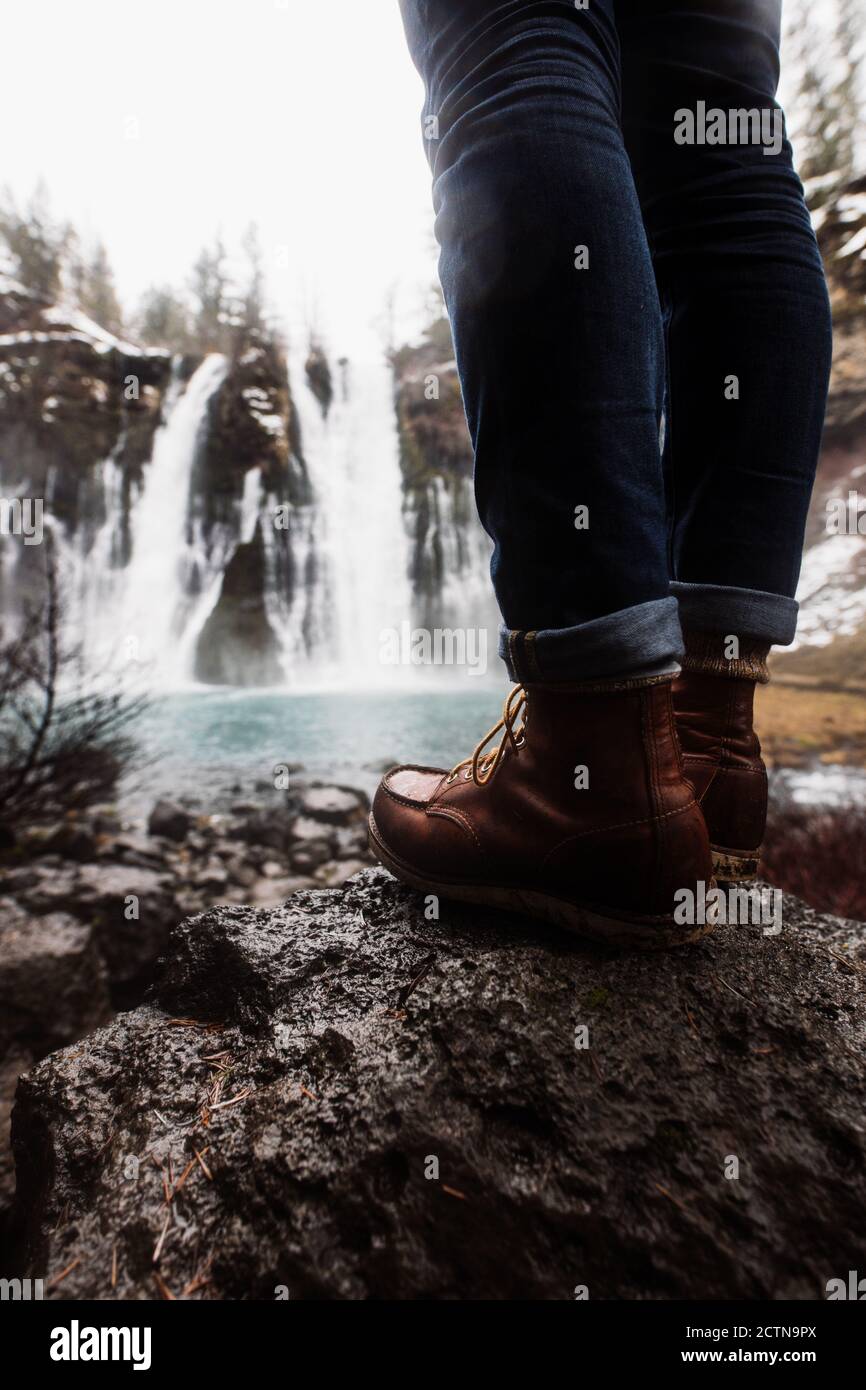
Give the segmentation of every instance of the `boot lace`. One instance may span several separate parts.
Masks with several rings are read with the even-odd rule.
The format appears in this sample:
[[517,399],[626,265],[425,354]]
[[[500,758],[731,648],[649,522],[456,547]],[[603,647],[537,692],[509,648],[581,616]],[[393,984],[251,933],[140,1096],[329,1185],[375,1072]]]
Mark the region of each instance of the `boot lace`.
[[[471,756],[462,760],[449,772],[446,782],[449,786],[461,773],[467,780],[471,778],[478,787],[485,785],[494,774],[509,747],[517,751],[525,742],[527,696],[523,685],[516,685],[509,693],[504,703],[502,717],[479,742]],[[495,748],[485,754],[484,749],[500,731],[504,731],[501,739]]]

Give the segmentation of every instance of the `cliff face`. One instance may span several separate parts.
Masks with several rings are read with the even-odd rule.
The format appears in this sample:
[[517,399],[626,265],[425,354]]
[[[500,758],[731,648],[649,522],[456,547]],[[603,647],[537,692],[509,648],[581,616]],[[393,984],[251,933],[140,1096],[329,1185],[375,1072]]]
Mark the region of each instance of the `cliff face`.
[[[312,499],[306,466],[303,458],[299,422],[290,392],[284,356],[274,343],[256,335],[239,351],[225,380],[209,403],[207,426],[193,472],[190,512],[190,527],[198,527],[205,552],[221,545],[226,556],[218,598],[196,643],[193,675],[202,682],[248,686],[276,684],[284,678],[279,658],[279,639],[268,613],[268,594],[276,594],[284,610],[292,606],[298,581],[288,526],[275,524],[277,507],[292,509],[308,506]],[[258,470],[254,507],[258,514],[250,536],[242,535],[245,484],[251,470]]]
[[[395,397],[404,491],[404,507],[410,539],[410,577],[422,611],[435,602],[445,582],[446,552],[465,545],[467,528],[478,526],[471,507],[473,455],[465,419],[456,365],[450,352],[444,361],[439,358],[440,347],[450,348],[450,342],[433,341],[414,349],[404,349],[395,359]],[[450,501],[460,518],[459,528],[449,534],[450,520],[445,509]]]
[[[98,604],[85,605],[90,615],[121,588],[133,555],[136,510],[145,494],[158,428],[171,423],[171,413],[202,359],[174,358],[166,351],[142,349],[118,339],[76,311],[47,302],[8,278],[0,280],[0,494],[6,498],[42,499],[45,521],[59,530],[63,552],[86,583],[98,564],[105,568]],[[164,550],[165,570],[181,574],[175,600],[180,611],[191,611],[199,597],[217,587],[218,598],[192,655],[198,679],[220,681],[237,677],[240,684],[283,678],[278,663],[278,639],[266,612],[268,591],[276,593],[285,612],[293,603],[297,579],[288,517],[312,501],[297,415],[290,391],[285,358],[277,341],[252,333],[235,351],[201,421],[191,459],[172,459],[173,475],[189,470],[188,494],[183,498],[185,547],[181,555]],[[40,546],[17,545],[13,565],[0,567],[0,613],[14,618],[40,591],[45,576]],[[93,545],[103,526],[110,532],[110,545],[95,557]],[[210,650],[215,641],[225,642],[225,650]],[[274,522],[278,507],[284,513],[282,524]]]
[[238,350],[225,380],[209,402],[206,434],[196,460],[193,479],[192,518],[201,520],[206,535],[214,525],[231,523],[243,493],[244,477],[251,468],[260,468],[262,488],[294,506],[310,503],[309,482],[303,458],[299,423],[289,389],[285,359],[274,342],[255,334]]
[[478,520],[474,500],[472,451],[447,321],[440,319],[421,346],[404,348],[394,355],[395,397],[403,488],[403,511],[410,544],[409,572],[414,594],[414,618],[423,627],[476,625],[489,627],[494,645],[498,619],[488,577],[491,546]]
[[282,671],[278,658],[278,637],[268,617],[266,600],[267,574],[261,522],[258,522],[251,541],[238,543],[224,571],[218,600],[207,619],[197,642],[194,671],[195,678],[205,683],[258,687],[281,683]]
[[152,448],[153,436],[159,422],[162,397],[170,375],[170,355],[164,351],[141,349],[115,338],[81,313],[50,304],[11,280],[0,280],[0,447],[6,488],[26,482],[34,495],[46,496],[56,518],[70,526],[95,519],[87,508],[86,479],[94,463],[112,456],[132,481],[138,479]]
[[[116,563],[125,564],[129,557],[129,515],[131,492],[139,485],[152,447],[171,370],[169,353],[142,349],[111,336],[83,314],[50,303],[7,277],[0,277],[0,490],[5,498],[24,496],[43,499],[45,510],[67,530],[94,533],[105,519],[105,500],[94,465],[113,458],[121,473],[121,517],[117,532]],[[39,582],[38,547],[23,547],[22,567],[16,578],[19,602]],[[0,603],[11,606],[11,595],[0,593]]]
[[441,904],[442,920],[428,921],[424,901],[379,870],[366,870],[340,890],[305,892],[270,910],[222,907],[175,927],[152,1001],[38,1064],[20,1083],[12,1130],[18,1175],[15,1231],[19,1274],[45,1278],[50,1298],[493,1298],[526,1299],[618,1298],[821,1299],[828,1281],[858,1267],[866,1171],[862,1113],[866,1077],[862,926],[815,914],[786,896],[779,935],[755,926],[723,926],[696,947],[649,956],[611,953],[505,915]]

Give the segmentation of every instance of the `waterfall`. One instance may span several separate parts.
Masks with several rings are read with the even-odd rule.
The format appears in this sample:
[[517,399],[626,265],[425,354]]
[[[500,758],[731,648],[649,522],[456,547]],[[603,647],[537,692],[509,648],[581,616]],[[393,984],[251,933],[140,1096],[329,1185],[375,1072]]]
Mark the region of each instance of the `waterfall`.
[[210,399],[225,378],[228,364],[222,354],[209,354],[184,387],[176,360],[163,407],[164,420],[155,436],[152,457],[145,466],[142,486],[129,497],[131,553],[125,568],[119,566],[119,538],[124,524],[122,475],[113,458],[123,446],[120,440],[114,455],[99,466],[105,520],[92,537],[85,528],[61,541],[61,567],[67,599],[69,627],[83,641],[86,664],[93,671],[140,664],[163,683],[176,684],[185,678],[189,644],[184,640],[191,624],[190,570],[204,558],[187,531],[192,471]]
[[209,521],[193,495],[211,400],[228,375],[227,358],[210,353],[184,385],[180,358],[173,365],[150,458],[133,484],[123,470],[124,436],[90,475],[78,525],[67,530],[56,524],[70,643],[82,645],[86,666],[94,673],[138,671],[150,684],[176,689],[192,681],[199,639],[220,598],[226,568],[238,548],[260,538],[264,553],[264,607],[286,684],[293,689],[350,688],[417,684],[426,674],[408,665],[383,665],[383,638],[417,623],[429,629],[487,623],[491,603],[487,568],[489,544],[474,515],[470,481],[433,478],[428,483],[431,527],[427,544],[434,546],[438,581],[430,591],[415,595],[410,577],[412,515],[403,516],[403,484],[392,372],[386,360],[338,363],[327,416],[307,379],[304,352],[296,348],[287,364],[292,408],[297,412],[303,458],[290,461],[295,475],[308,474],[310,501],[289,507],[288,530],[278,531],[273,520],[282,489],[255,463],[244,471],[235,499]]
[[315,574],[306,619],[310,651],[305,681],[374,686],[388,678],[379,661],[383,629],[396,628],[412,616],[412,595],[408,572],[408,542],[401,507],[401,471],[391,369],[386,361],[343,362],[338,366],[334,397],[326,418],[306,378],[303,352],[292,352],[289,369],[294,401],[299,414],[304,451],[315,500],[311,516],[300,524],[313,545]]

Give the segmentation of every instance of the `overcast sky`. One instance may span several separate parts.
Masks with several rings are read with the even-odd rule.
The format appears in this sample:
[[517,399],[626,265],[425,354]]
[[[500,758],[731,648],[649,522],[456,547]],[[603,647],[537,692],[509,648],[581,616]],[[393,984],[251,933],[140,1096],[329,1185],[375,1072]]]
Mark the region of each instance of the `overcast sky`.
[[435,267],[428,170],[420,136],[421,83],[406,53],[397,0],[152,0],[139,7],[112,0],[18,0],[4,9],[4,70],[0,86],[0,125],[5,135],[1,176],[25,200],[40,175],[46,182],[56,214],[106,243],[122,298],[129,309],[151,282],[183,282],[200,248],[218,230],[234,246],[251,219],[260,225],[271,292],[293,332],[313,318],[332,353],[367,354],[380,346],[384,305],[395,286],[399,332],[416,330]]
[[4,55],[0,102],[4,149],[0,179],[25,199],[40,175],[49,187],[54,212],[105,241],[123,300],[129,306],[151,282],[184,280],[200,247],[219,227],[227,241],[236,242],[251,219],[260,225],[272,295],[295,325],[314,313],[334,354],[359,352],[378,343],[375,326],[392,283],[398,285],[398,311],[415,324],[435,269],[428,171],[419,134],[422,85],[407,55],[397,0],[151,0],[141,7],[106,0],[21,0],[4,11]]

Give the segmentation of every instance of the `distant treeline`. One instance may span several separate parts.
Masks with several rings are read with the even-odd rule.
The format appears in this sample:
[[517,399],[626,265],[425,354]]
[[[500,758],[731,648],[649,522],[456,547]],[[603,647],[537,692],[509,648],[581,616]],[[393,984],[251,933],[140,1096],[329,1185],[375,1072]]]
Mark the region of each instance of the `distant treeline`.
[[183,287],[156,284],[147,290],[131,315],[123,313],[106,247],[99,240],[86,246],[72,224],[54,218],[44,184],[38,184],[27,204],[20,206],[7,188],[0,201],[0,244],[12,274],[29,289],[53,302],[60,300],[82,311],[111,333],[131,336],[136,342],[183,352],[229,351],[239,339],[267,328],[263,262],[257,226],[250,224],[242,239],[239,255],[230,257],[220,235],[200,252]]

